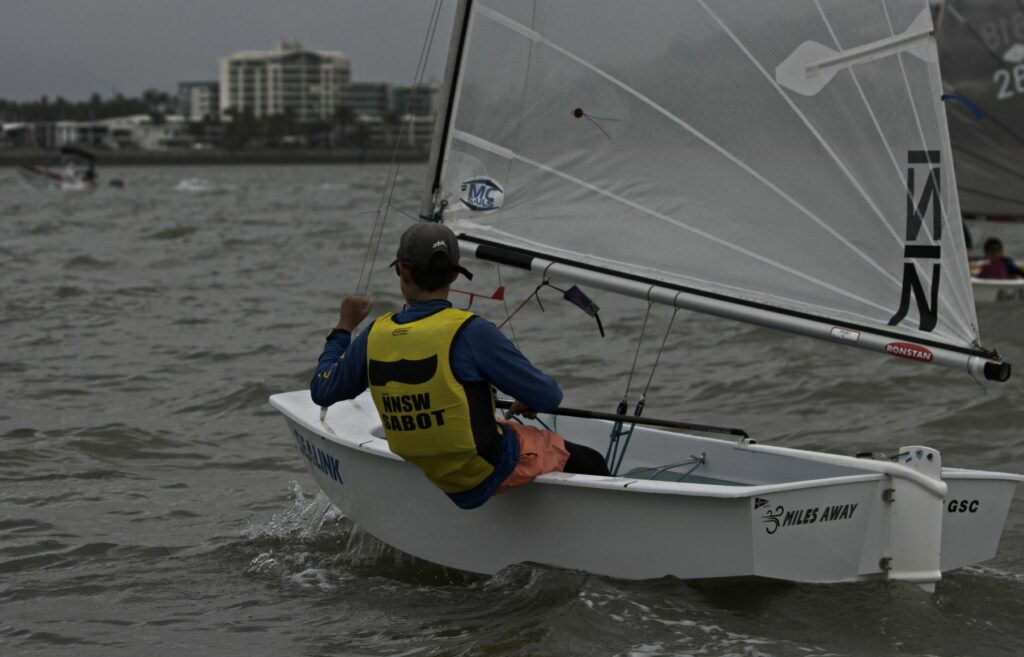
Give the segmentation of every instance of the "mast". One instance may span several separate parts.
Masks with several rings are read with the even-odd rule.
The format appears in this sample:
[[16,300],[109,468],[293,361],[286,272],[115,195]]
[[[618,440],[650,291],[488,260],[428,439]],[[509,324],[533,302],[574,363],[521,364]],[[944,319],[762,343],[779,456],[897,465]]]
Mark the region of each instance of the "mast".
[[475,258],[540,273],[546,277],[553,277],[591,286],[621,295],[788,332],[886,354],[899,358],[938,365],[967,372],[973,376],[1000,382],[1009,380],[1012,365],[1001,360],[996,353],[975,349],[969,349],[829,319],[717,294],[602,268],[508,246],[460,234],[460,252]]
[[428,163],[428,184],[420,213],[421,217],[429,217],[433,214],[436,202],[435,195],[440,187],[445,155],[449,151],[450,133],[449,127],[453,122],[462,80],[461,73],[463,56],[468,36],[472,0],[458,0],[441,97],[444,99],[444,110],[437,115]]

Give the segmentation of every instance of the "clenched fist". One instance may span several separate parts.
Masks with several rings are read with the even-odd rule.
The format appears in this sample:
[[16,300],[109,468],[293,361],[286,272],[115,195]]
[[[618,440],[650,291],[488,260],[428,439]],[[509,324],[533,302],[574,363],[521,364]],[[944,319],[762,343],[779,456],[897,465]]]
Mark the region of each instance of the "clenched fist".
[[336,328],[352,332],[368,315],[372,307],[372,303],[368,296],[349,296],[343,300],[340,307],[339,320]]

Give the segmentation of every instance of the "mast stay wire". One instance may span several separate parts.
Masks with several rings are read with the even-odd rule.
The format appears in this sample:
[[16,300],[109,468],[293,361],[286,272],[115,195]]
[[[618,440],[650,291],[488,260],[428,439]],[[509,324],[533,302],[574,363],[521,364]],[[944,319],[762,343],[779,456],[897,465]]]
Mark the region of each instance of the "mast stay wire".
[[[609,441],[609,447],[606,453],[606,461],[612,476],[617,475],[629,446],[636,424],[630,424],[629,429],[623,429],[623,421],[617,421],[613,426]],[[679,310],[678,306],[673,302],[673,312],[667,325],[663,337],[640,398],[635,407],[633,415],[637,418],[641,416],[646,404],[647,396],[653,381],[655,373],[662,357],[670,333]],[[624,415],[628,412],[628,396],[648,320],[653,302],[649,301],[629,378],[624,396],[617,409],[617,414]],[[619,442],[623,437],[621,451],[619,449]]]
[[[644,339],[646,329],[654,302],[650,300],[650,287],[648,293],[648,303],[642,324],[632,365],[627,380],[626,388],[623,397],[616,408],[616,415],[623,416],[627,414],[628,410],[629,393],[637,366],[639,356]],[[616,460],[620,438],[628,434],[631,435],[635,425],[631,425],[628,430],[623,429],[623,423],[620,419],[613,424],[609,438],[609,443],[605,456],[605,460],[612,474],[614,474],[612,467]],[[642,410],[642,405],[638,405],[635,411],[638,416]]]
[[398,161],[398,154],[405,135],[407,124],[405,117],[409,117],[416,94],[421,89],[440,16],[443,0],[435,0],[414,76],[413,82],[396,138],[388,174],[381,191],[381,197],[366,253],[364,258],[356,291],[357,295],[365,295],[368,288],[379,250],[397,182],[400,165]]

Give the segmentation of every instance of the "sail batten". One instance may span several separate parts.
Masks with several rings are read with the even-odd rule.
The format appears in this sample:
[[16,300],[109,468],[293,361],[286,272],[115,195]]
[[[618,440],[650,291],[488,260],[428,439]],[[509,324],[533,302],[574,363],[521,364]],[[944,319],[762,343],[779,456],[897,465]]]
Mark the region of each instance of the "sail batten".
[[[478,0],[470,3],[463,67],[432,212],[464,234],[531,250],[658,281],[829,322],[855,323],[876,332],[968,350],[980,347],[960,217],[935,44],[927,0],[778,0],[769,6],[758,0],[649,0],[639,5],[616,0]],[[801,88],[800,75],[824,77],[810,86]]]

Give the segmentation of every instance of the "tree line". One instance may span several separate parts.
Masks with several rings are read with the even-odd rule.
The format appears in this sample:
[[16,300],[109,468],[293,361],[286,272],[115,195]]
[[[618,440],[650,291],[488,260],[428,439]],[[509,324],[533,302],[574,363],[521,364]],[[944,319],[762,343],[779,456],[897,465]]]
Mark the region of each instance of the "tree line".
[[37,100],[15,101],[0,99],[0,118],[7,122],[47,122],[67,120],[76,121],[92,121],[132,115],[148,114],[158,121],[167,114],[176,111],[177,97],[169,93],[154,89],[149,89],[136,97],[127,97],[119,93],[105,99],[95,92],[86,100],[74,101],[58,96],[52,100],[45,94]]
[[[351,107],[341,106],[330,118],[313,121],[301,121],[291,112],[268,116],[256,117],[249,111],[227,110],[227,121],[215,114],[198,121],[188,121],[188,131],[196,141],[231,150],[296,146],[319,148],[342,147],[366,148],[372,145],[370,127],[359,118]],[[148,114],[156,124],[164,123],[167,115],[181,111],[176,95],[150,88],[137,97],[127,97],[119,93],[105,99],[95,92],[87,100],[71,101],[59,96],[52,100],[46,95],[37,100],[25,101],[0,100],[0,122],[94,121],[134,115]],[[401,114],[386,111],[381,117],[386,142],[377,146],[392,144],[401,128]]]

